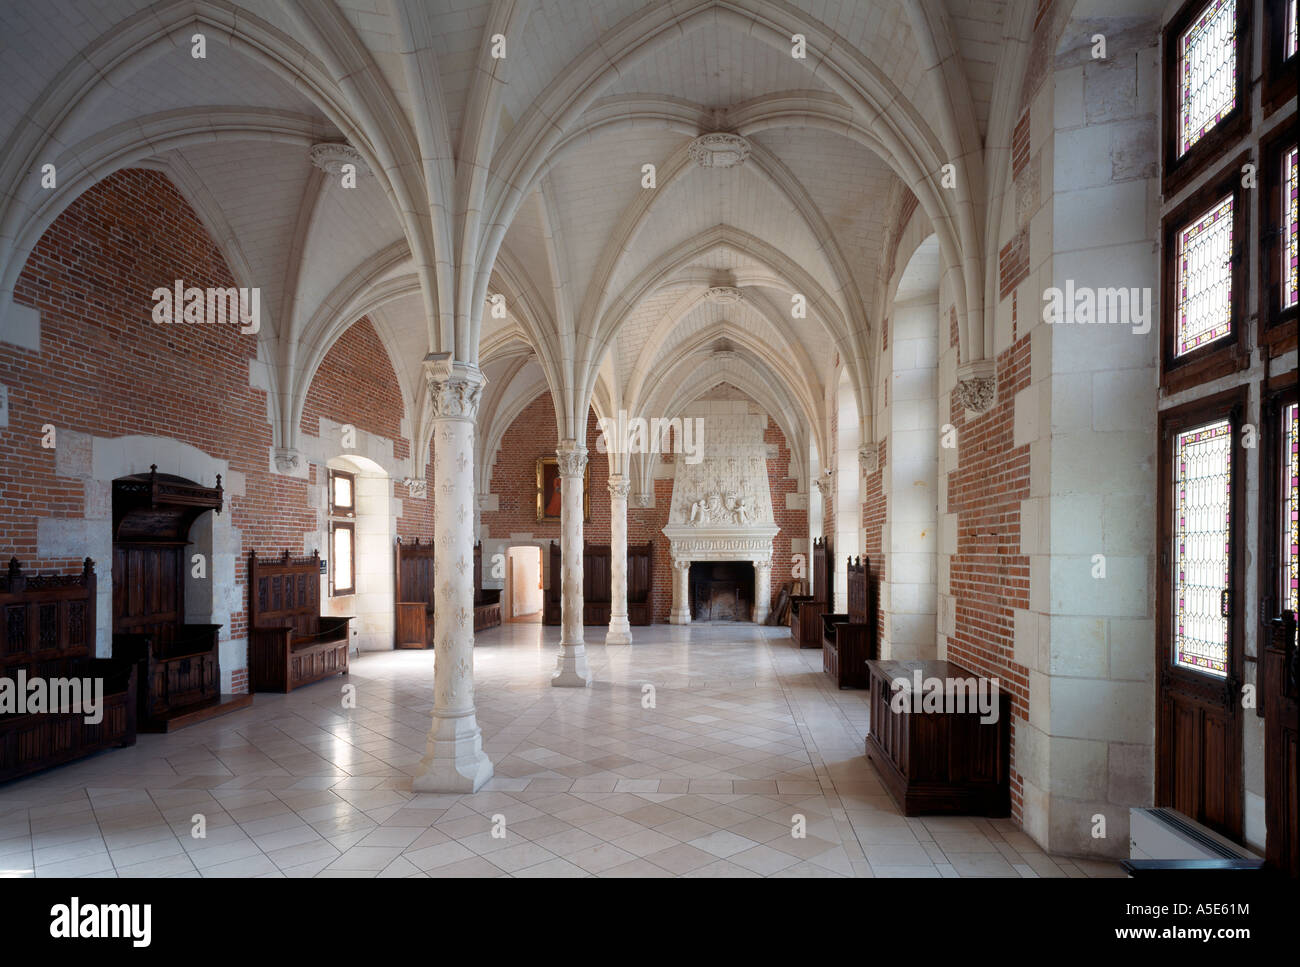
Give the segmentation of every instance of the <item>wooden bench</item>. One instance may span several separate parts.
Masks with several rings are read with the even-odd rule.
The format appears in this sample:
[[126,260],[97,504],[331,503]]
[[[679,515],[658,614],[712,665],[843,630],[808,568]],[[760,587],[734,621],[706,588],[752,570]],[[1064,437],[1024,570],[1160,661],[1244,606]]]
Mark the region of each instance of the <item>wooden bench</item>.
[[349,628],[351,617],[320,615],[320,559],[317,551],[305,559],[291,559],[287,549],[280,559],[263,560],[250,551],[249,564],[249,648],[250,686],[255,691],[289,692],[298,687],[338,674],[347,674],[349,666]]
[[812,551],[812,595],[792,595],[790,624],[792,637],[800,648],[822,648],[824,633],[821,615],[831,610],[833,598],[832,590],[833,570],[829,567],[830,557],[830,538],[815,538]]
[[[584,542],[583,563],[583,624],[587,626],[609,625],[612,611],[612,554],[610,545]],[[652,583],[653,579],[653,542],[646,542],[627,546],[627,600],[629,625],[649,626],[653,621]],[[552,541],[550,545],[549,569],[552,577],[543,602],[543,624],[560,626],[562,618],[562,592],[560,576],[562,572],[562,552],[559,543]]]
[[395,648],[432,648],[434,629],[434,549],[432,539],[423,545],[417,537],[413,543],[405,543],[399,536],[396,541],[395,564]]
[[220,625],[187,622],[185,598],[191,526],[206,513],[222,511],[223,493],[219,474],[214,487],[206,487],[176,475],[158,473],[155,465],[149,473],[127,476],[113,481],[113,654],[120,658],[129,658],[138,664],[138,729],[143,732],[166,732],[250,705],[251,694],[223,694],[219,657]]
[[87,558],[80,574],[25,576],[17,560],[12,558],[6,572],[0,574],[0,623],[4,636],[0,657],[0,677],[12,683],[7,689],[17,689],[20,683],[43,678],[48,689],[54,679],[102,679],[101,720],[88,724],[86,710],[0,712],[0,782],[80,758],[110,747],[135,745],[137,708],[136,666],[129,661],[93,658],[96,629],[96,579],[93,562]]
[[823,669],[840,688],[850,687],[865,688],[870,684],[866,662],[879,656],[875,599],[870,581],[869,560],[860,557],[856,562],[850,558],[847,564],[847,587],[848,613],[823,613]]
[[[913,704],[915,674],[919,673],[922,683],[935,678],[956,698],[956,680],[974,680],[977,689],[989,681],[948,661],[913,661],[871,660],[867,663],[869,678],[870,731],[865,742],[867,756],[875,764],[885,786],[906,816],[946,814],[1004,817],[1010,814],[1009,768],[1010,754],[1010,693],[1000,688],[992,722],[984,723],[978,710],[952,708],[928,711]],[[904,708],[894,710],[895,681],[903,682]]]
[[485,589],[482,584],[482,542],[475,544],[473,560],[474,576],[474,633],[502,625],[501,596],[501,589]]

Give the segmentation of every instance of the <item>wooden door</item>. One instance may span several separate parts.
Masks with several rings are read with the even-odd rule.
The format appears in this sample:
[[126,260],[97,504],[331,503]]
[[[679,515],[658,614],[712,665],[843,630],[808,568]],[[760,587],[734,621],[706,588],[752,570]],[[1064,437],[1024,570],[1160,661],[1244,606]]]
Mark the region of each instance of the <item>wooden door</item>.
[[1157,597],[1156,805],[1171,807],[1235,840],[1241,840],[1244,798],[1242,755],[1242,608],[1245,459],[1240,430],[1245,398],[1240,389],[1162,413],[1160,441],[1159,543]]

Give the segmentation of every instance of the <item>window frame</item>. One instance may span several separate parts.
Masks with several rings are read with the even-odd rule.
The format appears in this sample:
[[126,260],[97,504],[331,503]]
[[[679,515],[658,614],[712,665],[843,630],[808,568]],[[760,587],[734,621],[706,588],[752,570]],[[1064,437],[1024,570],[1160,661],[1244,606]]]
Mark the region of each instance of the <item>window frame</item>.
[[[329,527],[329,552],[330,556],[329,571],[329,592],[331,597],[350,596],[356,594],[356,546],[355,523],[351,521],[340,520],[336,521],[331,520]],[[349,556],[349,584],[346,589],[340,590],[336,587],[338,571],[337,555],[335,551],[335,534],[339,531],[345,531],[350,534],[349,541],[351,548],[351,552]]]
[[[1258,543],[1259,617],[1260,629],[1266,629],[1272,620],[1281,613],[1281,548],[1280,544],[1282,444],[1284,439],[1282,414],[1286,407],[1300,400],[1300,390],[1297,386],[1297,371],[1292,369],[1284,373],[1273,375],[1264,386],[1261,400],[1260,479],[1259,496],[1260,502]],[[1257,704],[1257,715],[1263,717],[1263,702]]]
[[[349,519],[354,519],[356,515],[356,474],[348,471],[329,469],[327,475],[327,491],[328,513],[331,518],[337,517]],[[347,505],[335,505],[335,488],[334,481],[338,478],[346,478],[349,482],[353,502]]]
[[1281,306],[1281,264],[1283,223],[1281,215],[1282,179],[1281,162],[1285,151],[1297,143],[1296,125],[1297,117],[1294,111],[1260,140],[1259,156],[1260,160],[1259,293],[1259,343],[1268,348],[1270,356],[1275,357],[1297,346],[1296,322],[1300,309],[1300,304],[1284,310]]
[[[1250,161],[1249,151],[1239,155],[1161,220],[1161,388],[1171,393],[1245,369],[1249,366],[1248,321],[1250,198],[1241,183],[1241,167]],[[1229,194],[1233,195],[1231,331],[1230,335],[1193,350],[1180,358],[1175,356],[1177,333],[1177,235],[1187,225]]]
[[1285,29],[1285,10],[1288,0],[1264,0],[1262,23],[1262,68],[1261,103],[1263,114],[1267,118],[1296,96],[1294,75],[1297,68],[1297,53],[1283,59],[1280,40]]
[[[1164,411],[1160,415],[1158,436],[1160,447],[1158,472],[1157,525],[1157,560],[1158,564],[1156,614],[1157,679],[1172,678],[1186,682],[1240,688],[1244,664],[1244,612],[1246,528],[1245,488],[1247,483],[1245,449],[1242,444],[1241,433],[1249,397],[1249,387],[1241,386]],[[1176,435],[1191,428],[1227,418],[1231,426],[1232,460],[1230,471],[1228,585],[1229,614],[1226,671],[1223,679],[1178,665],[1173,660],[1172,642],[1174,605],[1173,557],[1174,467],[1172,448]]]
[[1167,197],[1171,197],[1197,174],[1205,170],[1226,155],[1250,128],[1251,95],[1251,10],[1254,0],[1236,0],[1237,27],[1236,32],[1236,79],[1235,106],[1182,157],[1178,155],[1180,96],[1178,42],[1192,22],[1213,0],[1187,0],[1163,30],[1161,39],[1163,124],[1162,141],[1163,163],[1162,192]]

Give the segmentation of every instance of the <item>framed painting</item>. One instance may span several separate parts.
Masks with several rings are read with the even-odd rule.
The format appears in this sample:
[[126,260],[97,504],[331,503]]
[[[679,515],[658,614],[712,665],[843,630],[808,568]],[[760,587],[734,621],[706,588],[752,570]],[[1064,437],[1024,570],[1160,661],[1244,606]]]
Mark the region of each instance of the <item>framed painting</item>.
[[[541,457],[536,460],[536,509],[538,522],[561,520],[561,487],[562,479],[558,472],[557,457]],[[590,504],[590,461],[584,469],[583,486],[584,490],[583,513],[585,523],[591,520]]]

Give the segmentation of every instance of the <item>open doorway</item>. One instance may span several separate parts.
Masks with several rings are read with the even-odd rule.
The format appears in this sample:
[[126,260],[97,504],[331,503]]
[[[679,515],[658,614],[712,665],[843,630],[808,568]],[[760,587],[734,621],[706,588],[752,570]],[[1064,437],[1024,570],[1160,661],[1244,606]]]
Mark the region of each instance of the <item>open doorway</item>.
[[522,545],[508,547],[504,597],[507,621],[540,622],[542,618],[543,598],[541,548],[535,545]]

